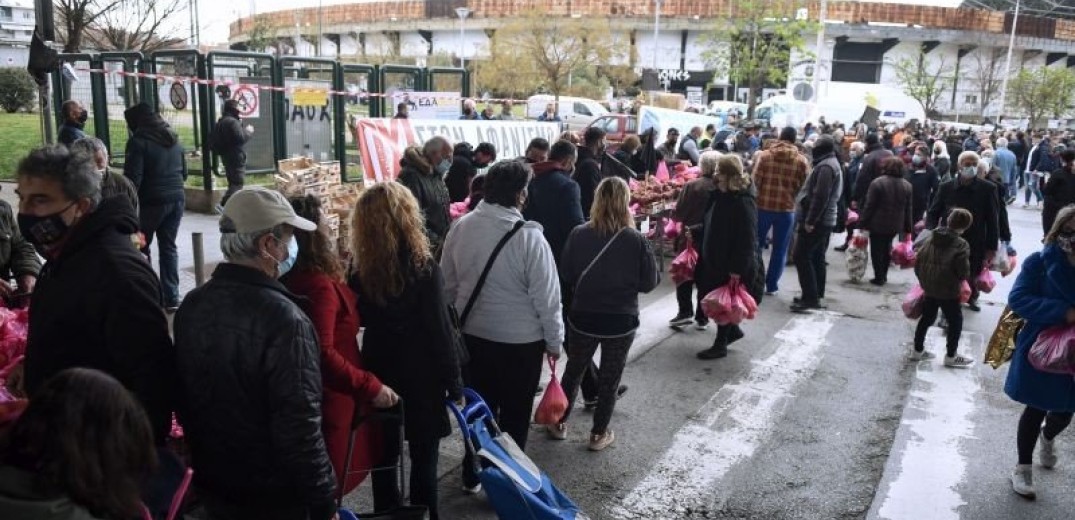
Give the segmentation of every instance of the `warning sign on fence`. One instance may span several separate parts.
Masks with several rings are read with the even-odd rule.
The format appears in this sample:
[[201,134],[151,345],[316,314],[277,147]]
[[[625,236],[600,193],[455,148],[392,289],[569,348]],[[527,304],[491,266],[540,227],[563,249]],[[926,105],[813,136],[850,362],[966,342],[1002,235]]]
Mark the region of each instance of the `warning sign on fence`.
[[292,105],[302,107],[321,107],[328,104],[328,90],[314,89],[295,89],[292,95]]
[[246,85],[241,85],[232,93],[232,98],[238,102],[238,108],[241,117],[247,119],[259,117],[259,101],[258,92],[252,86]]

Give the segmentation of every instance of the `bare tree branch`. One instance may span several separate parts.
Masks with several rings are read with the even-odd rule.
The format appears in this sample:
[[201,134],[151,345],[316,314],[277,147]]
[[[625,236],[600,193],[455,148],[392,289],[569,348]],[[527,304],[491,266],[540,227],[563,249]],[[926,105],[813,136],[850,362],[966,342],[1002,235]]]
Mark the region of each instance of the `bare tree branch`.
[[187,7],[186,0],[119,0],[119,4],[114,8],[102,13],[91,25],[92,30],[86,33],[86,39],[94,44],[99,50],[123,50],[151,52],[169,47],[181,40],[177,35],[179,24],[172,23],[175,15],[185,11]]
[[61,24],[61,33],[60,38],[64,45],[64,53],[76,53],[81,50],[84,37],[88,29],[102,17],[108,13],[118,8],[120,4],[129,0],[55,0],[56,13]]

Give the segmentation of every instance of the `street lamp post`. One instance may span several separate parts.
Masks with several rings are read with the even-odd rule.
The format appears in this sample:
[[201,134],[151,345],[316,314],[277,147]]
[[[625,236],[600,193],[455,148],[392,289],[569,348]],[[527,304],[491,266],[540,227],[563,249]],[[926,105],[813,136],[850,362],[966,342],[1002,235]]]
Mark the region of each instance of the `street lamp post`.
[[1006,64],[1000,94],[1000,105],[998,114],[997,123],[999,124],[1004,112],[1006,100],[1008,81],[1011,69],[1011,63],[1013,52],[1014,42],[1021,4],[1021,0],[1017,0],[1015,11],[1013,19],[1011,33],[1007,53]]
[[812,80],[813,100],[816,104],[820,99],[820,82],[822,54],[825,49],[825,19],[827,15],[827,0],[821,0],[819,14],[819,24],[815,50],[816,53],[814,74]]
[[465,20],[472,11],[466,7],[457,7],[455,11],[460,21],[460,41],[459,48],[460,68],[465,69]]
[[658,41],[659,37],[660,15],[660,11],[663,1],[664,0],[654,0],[655,6],[655,18],[654,33],[653,56],[652,64],[655,72],[657,71],[658,67],[659,44]]

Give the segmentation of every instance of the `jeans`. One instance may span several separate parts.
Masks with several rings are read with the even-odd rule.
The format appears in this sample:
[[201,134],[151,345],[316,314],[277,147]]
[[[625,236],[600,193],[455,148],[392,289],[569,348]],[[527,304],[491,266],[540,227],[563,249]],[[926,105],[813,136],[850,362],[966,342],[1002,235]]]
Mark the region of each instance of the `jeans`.
[[1018,464],[1027,465],[1032,464],[1034,450],[1038,440],[1039,433],[1047,439],[1052,440],[1071,424],[1073,413],[1050,412],[1027,406],[1020,418],[1017,433]]
[[762,248],[771,229],[773,233],[773,238],[771,254],[766,277],[766,292],[776,292],[785,267],[785,262],[794,226],[794,212],[775,212],[763,210],[758,210],[758,248]]
[[601,358],[598,387],[598,402],[593,421],[591,434],[604,434],[607,430],[616,402],[616,395],[629,350],[634,338],[634,333],[615,338],[599,338],[580,333],[574,330],[568,330],[574,350],[568,360],[562,382],[563,389],[568,399],[568,407],[561,421],[566,422],[569,418],[578,389],[580,378],[587,367],[591,362],[599,345],[601,349]]
[[162,288],[162,305],[166,307],[173,307],[179,304],[178,256],[176,242],[180,224],[185,207],[185,201],[160,205],[142,205],[140,209],[140,227],[146,238],[146,246],[141,250],[147,257],[151,256],[150,249],[155,238],[157,240],[159,256],[159,269]]
[[[501,431],[511,436],[520,449],[525,449],[530,426],[530,422],[535,393],[541,373],[546,346],[543,341],[525,344],[506,344],[466,335],[465,342],[470,354],[470,361],[467,371],[467,385],[481,395],[493,413]],[[476,462],[473,454],[466,452],[463,465],[463,482],[469,487],[477,484]]]
[[1043,200],[1043,196],[1039,184],[1039,177],[1033,173],[1025,171],[1024,176],[1026,186],[1025,195],[1025,203],[1029,205],[1032,193],[1036,197],[1036,201],[1040,204]]
[[891,254],[892,242],[896,235],[892,234],[877,234],[871,233],[869,237],[870,252],[875,279],[883,282],[887,282],[887,275],[891,260]]
[[828,226],[816,226],[812,232],[807,232],[804,227],[798,232],[795,254],[795,262],[799,278],[802,293],[801,300],[804,304],[817,304],[824,297],[825,291],[827,267],[825,261],[825,256],[828,245],[832,227]]
[[[408,441],[411,468],[409,482],[411,504],[426,506],[432,520],[438,519],[437,468],[438,464],[440,439],[428,439]],[[398,487],[398,475],[396,471],[384,470],[371,471],[371,478],[375,512],[389,511],[402,505],[401,491]],[[384,434],[380,460],[374,467],[378,468],[395,466],[400,460],[401,449],[399,435]]]
[[925,339],[931,325],[936,321],[938,310],[942,311],[947,324],[947,332],[946,353],[947,357],[955,357],[962,331],[963,319],[961,305],[958,299],[950,300],[942,300],[926,296],[923,300],[922,314],[916,329],[914,339],[914,347],[917,352],[923,352]]

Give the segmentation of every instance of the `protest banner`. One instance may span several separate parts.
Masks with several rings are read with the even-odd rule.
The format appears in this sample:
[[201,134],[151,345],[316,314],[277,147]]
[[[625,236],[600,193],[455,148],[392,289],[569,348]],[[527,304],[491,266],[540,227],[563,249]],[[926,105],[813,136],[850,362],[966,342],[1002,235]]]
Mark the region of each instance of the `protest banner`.
[[539,137],[554,142],[560,133],[558,124],[529,121],[425,120],[376,118],[363,118],[358,120],[354,129],[366,182],[379,182],[395,179],[400,169],[399,162],[407,146],[420,145],[434,136],[445,136],[451,143],[468,142],[475,146],[482,142],[489,142],[496,147],[498,160],[512,159],[524,155],[527,146],[532,139]]
[[455,120],[461,116],[461,94],[457,92],[418,92],[398,91],[391,94],[393,111],[399,104],[404,103],[409,106],[409,119],[420,119]]

